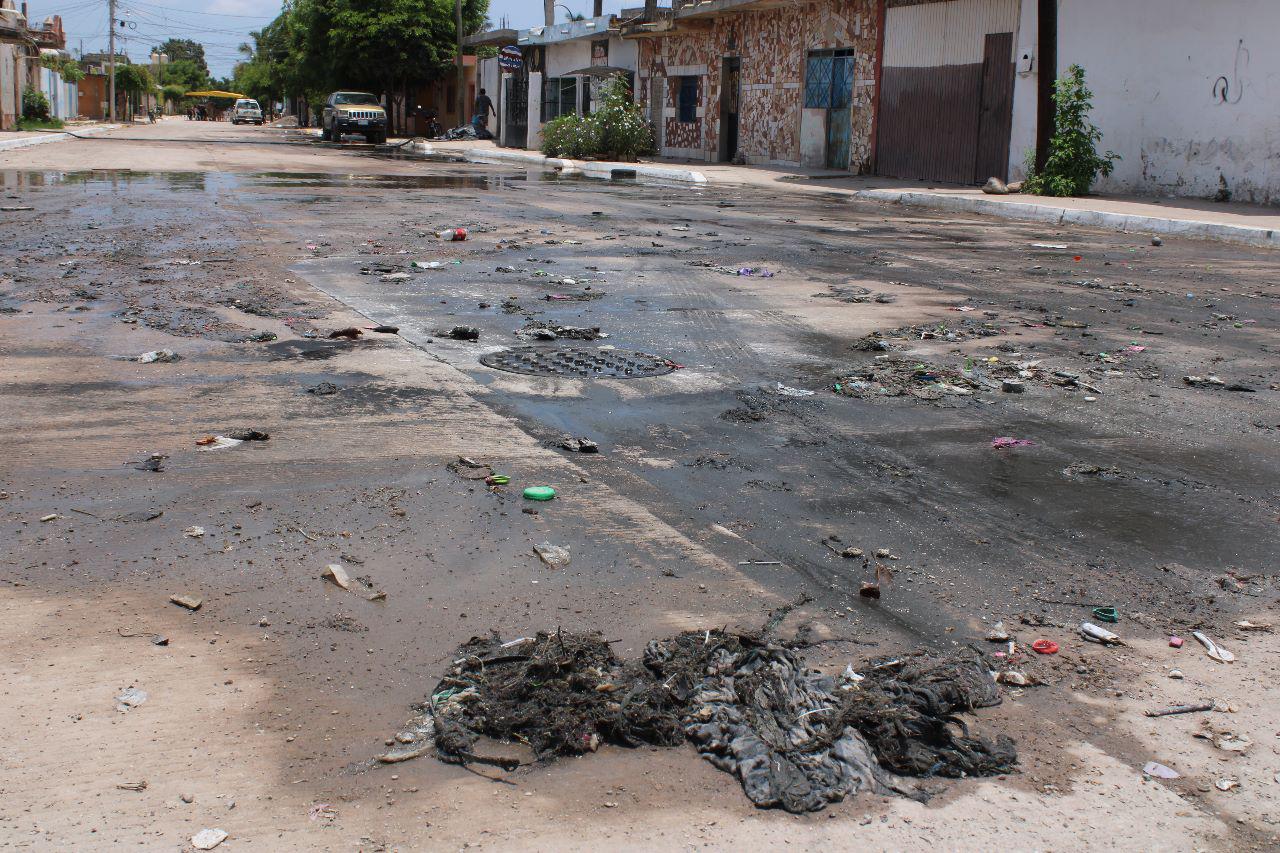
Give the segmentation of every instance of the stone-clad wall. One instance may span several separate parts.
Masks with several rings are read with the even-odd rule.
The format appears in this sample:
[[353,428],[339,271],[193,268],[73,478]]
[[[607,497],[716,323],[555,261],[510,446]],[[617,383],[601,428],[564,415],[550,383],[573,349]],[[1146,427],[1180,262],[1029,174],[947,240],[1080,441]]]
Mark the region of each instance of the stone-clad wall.
[[[649,77],[666,78],[663,117],[663,151],[665,155],[714,160],[718,158],[722,58],[740,57],[741,97],[739,128],[739,149],[751,163],[799,164],[801,160],[801,131],[805,67],[808,51],[836,48],[854,48],[856,56],[852,117],[852,171],[866,171],[870,168],[877,36],[877,0],[818,0],[789,7],[731,13],[708,19],[678,20],[678,29],[669,35],[641,39],[638,96],[647,100],[652,90]],[[692,123],[678,122],[677,103],[680,75],[699,76],[698,118]]]

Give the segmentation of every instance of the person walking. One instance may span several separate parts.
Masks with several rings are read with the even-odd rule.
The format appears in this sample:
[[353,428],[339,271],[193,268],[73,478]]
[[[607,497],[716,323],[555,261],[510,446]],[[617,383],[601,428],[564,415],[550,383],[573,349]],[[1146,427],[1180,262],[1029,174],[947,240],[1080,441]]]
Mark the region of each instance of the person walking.
[[495,108],[485,89],[481,88],[474,102],[472,124],[478,138],[490,138],[487,129],[489,115],[497,116]]

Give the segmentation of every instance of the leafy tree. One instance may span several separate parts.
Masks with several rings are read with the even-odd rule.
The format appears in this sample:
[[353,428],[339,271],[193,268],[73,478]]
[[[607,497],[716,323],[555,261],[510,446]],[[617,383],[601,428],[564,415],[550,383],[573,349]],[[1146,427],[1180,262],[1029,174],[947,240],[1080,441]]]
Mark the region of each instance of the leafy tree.
[[[293,51],[310,89],[364,89],[386,95],[390,103],[397,104],[407,89],[433,81],[448,73],[456,52],[457,27],[453,0],[297,0],[291,11],[295,20]],[[470,33],[481,27],[487,18],[488,0],[463,0],[463,31]]]
[[203,45],[191,39],[184,39],[170,38],[163,43],[155,47],[154,52],[168,54],[171,64],[183,61],[193,62],[202,72],[204,79],[208,79],[210,73],[207,63]]
[[196,90],[205,88],[209,83],[209,76],[206,69],[191,59],[181,59],[176,61],[172,60],[168,63],[162,66],[160,71],[162,83],[182,86],[188,90]]
[[1114,163],[1121,156],[1110,151],[1099,156],[1096,147],[1103,137],[1102,132],[1088,120],[1093,94],[1085,85],[1085,71],[1078,65],[1071,65],[1065,76],[1057,78],[1053,97],[1055,108],[1055,127],[1043,170],[1029,175],[1024,184],[1024,191],[1034,194],[1061,197],[1087,195],[1097,175],[1108,176],[1113,171]]
[[127,92],[133,94],[138,94],[151,91],[156,87],[149,71],[145,66],[129,64],[117,64],[115,71],[115,76],[117,92]]
[[59,74],[66,83],[79,83],[85,75],[83,70],[77,62],[71,58],[50,54],[41,57],[40,62],[42,66]]

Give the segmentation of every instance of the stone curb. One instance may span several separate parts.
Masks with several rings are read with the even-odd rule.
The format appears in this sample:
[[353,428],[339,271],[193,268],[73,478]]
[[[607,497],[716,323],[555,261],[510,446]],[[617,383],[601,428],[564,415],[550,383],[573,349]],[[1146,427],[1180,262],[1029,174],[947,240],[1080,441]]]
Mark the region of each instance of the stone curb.
[[43,136],[6,140],[0,139],[0,151],[14,150],[42,144],[63,141],[73,138],[72,134],[79,136],[89,136],[96,135],[120,128],[123,125],[99,125],[81,129],[73,129],[68,132],[51,132]]
[[1057,225],[1079,225],[1120,231],[1179,236],[1215,240],[1268,248],[1280,248],[1280,231],[1236,225],[1069,208],[1040,203],[1006,202],[925,192],[879,189],[854,191],[853,196],[862,199],[919,206],[935,209],[985,214],[1013,220],[1041,222]]

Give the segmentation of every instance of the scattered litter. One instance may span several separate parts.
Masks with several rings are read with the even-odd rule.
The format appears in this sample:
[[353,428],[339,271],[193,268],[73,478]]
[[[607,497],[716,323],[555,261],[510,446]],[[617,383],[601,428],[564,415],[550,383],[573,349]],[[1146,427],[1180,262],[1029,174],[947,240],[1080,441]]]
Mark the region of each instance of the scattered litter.
[[1036,243],[1030,245],[1035,248],[1058,250],[1065,250],[1069,248],[1068,244],[1037,243]]
[[882,597],[882,587],[888,587],[893,577],[892,571],[884,565],[877,563],[875,567],[875,582],[862,582],[859,591],[861,597],[877,600]]
[[361,329],[354,327],[350,327],[333,331],[328,334],[328,339],[341,339],[356,340],[361,337],[363,333]]
[[165,470],[165,461],[169,458],[167,455],[157,453],[151,455],[146,459],[137,463],[125,463],[128,464],[134,464],[135,470],[150,472],[161,472]]
[[532,486],[523,490],[523,497],[530,500],[539,501],[549,501],[555,498],[557,494],[555,488],[544,486]]
[[132,360],[144,364],[155,363],[170,363],[178,361],[182,358],[173,351],[167,350],[157,350],[143,353]]
[[474,341],[478,341],[480,337],[480,329],[473,326],[456,326],[446,331],[437,333],[455,340]]
[[451,228],[436,232],[437,237],[443,239],[456,242],[465,241],[468,236],[467,229],[458,227],[460,228]]
[[1233,625],[1239,629],[1245,631],[1272,633],[1274,627],[1268,623],[1261,624],[1252,622],[1248,620],[1233,621]]
[[328,564],[321,574],[321,578],[329,581],[342,589],[365,598],[370,601],[386,600],[386,593],[375,590],[366,578],[352,578],[340,564]]
[[1144,712],[1145,716],[1150,717],[1159,717],[1206,711],[1212,711],[1216,705],[1213,701],[1188,704],[1167,707],[1158,709],[1148,710]]
[[124,713],[145,703],[149,698],[147,692],[135,687],[130,686],[115,696],[116,703],[115,710]]
[[267,441],[271,438],[268,433],[252,429],[236,429],[228,432],[227,437],[236,441]]
[[186,528],[183,531],[184,536],[190,538],[200,538],[204,536],[206,531],[203,527],[193,525]]
[[229,837],[229,833],[219,828],[203,829],[191,837],[190,842],[195,849],[200,850],[211,850],[218,846]]
[[1231,663],[1235,661],[1235,656],[1230,652],[1220,646],[1202,632],[1193,632],[1193,636],[1206,650],[1209,657],[1219,662],[1226,663]]
[[306,389],[307,393],[319,396],[324,396],[336,394],[340,388],[332,382],[325,381]]
[[1113,607],[1105,606],[1103,607],[1097,607],[1092,610],[1092,615],[1100,621],[1108,623],[1118,623],[1119,619],[1119,615],[1117,609]]
[[1016,751],[1008,738],[989,741],[971,736],[955,723],[955,713],[999,704],[1000,696],[985,660],[970,650],[935,657],[921,654],[867,663],[861,678],[834,678],[817,672],[794,650],[767,637],[791,608],[782,608],[761,631],[697,630],[648,644],[641,660],[619,661],[603,635],[556,631],[504,644],[498,636],[476,637],[458,649],[453,665],[417,713],[433,720],[435,753],[444,762],[516,768],[518,759],[475,754],[480,737],[526,743],[538,761],[597,750],[601,744],[674,746],[688,740],[717,768],[735,774],[752,803],[799,813],[818,810],[862,789],[884,795],[894,791],[925,798],[893,774],[957,778],[1009,772],[1016,764]]
[[169,602],[175,604],[191,611],[198,611],[202,605],[202,598],[184,594],[175,594],[170,597]]
[[227,436],[215,435],[196,440],[197,447],[197,451],[214,451],[232,448],[244,443],[241,440],[232,438]]
[[413,261],[412,266],[417,269],[438,269],[444,266],[440,261]]
[[1034,442],[1030,440],[1017,438],[1006,436],[1002,436],[991,439],[991,447],[995,449],[1002,449],[1020,447],[1027,447],[1034,446]]
[[317,803],[312,806],[308,813],[309,820],[314,821],[322,821],[325,823],[331,823],[337,818],[338,814],[337,810],[332,804],[326,803]]
[[774,390],[779,394],[790,397],[805,397],[814,396],[816,392],[809,390],[795,388],[787,386],[779,382],[775,386]]
[[1037,639],[1031,643],[1031,648],[1039,654],[1048,655],[1056,654],[1059,650],[1059,643],[1045,639]]
[[985,639],[992,642],[1006,642],[1010,639],[1010,635],[1002,621],[997,621],[986,634]]
[[1078,629],[1085,639],[1100,643],[1106,645],[1123,645],[1123,642],[1118,635],[1106,629],[1088,622],[1083,622]]
[[1143,766],[1143,773],[1148,776],[1164,779],[1176,779],[1181,778],[1181,774],[1174,770],[1162,764],[1152,761]]
[[380,277],[380,281],[387,283],[403,281],[411,279],[412,277],[410,273],[402,272],[384,274]]
[[148,783],[144,780],[139,780],[141,781],[131,782],[117,783],[115,787],[120,790],[139,792],[146,790],[148,787]]
[[490,464],[478,462],[468,457],[460,457],[457,461],[448,465],[449,469],[465,480],[485,480],[495,475]]
[[1033,682],[1026,674],[1016,670],[1005,670],[997,673],[995,679],[998,683],[1007,684],[1014,686],[1031,686]]
[[599,448],[597,443],[587,438],[583,437],[576,438],[570,436],[562,439],[560,443],[560,447],[571,452],[575,452],[587,454],[594,454],[599,452]]
[[41,517],[39,520],[44,523],[50,522],[58,519],[63,517],[56,513],[52,513]]
[[533,550],[544,564],[552,568],[559,568],[569,565],[571,561],[570,550],[568,546],[557,546],[547,542],[543,542],[534,546]]

